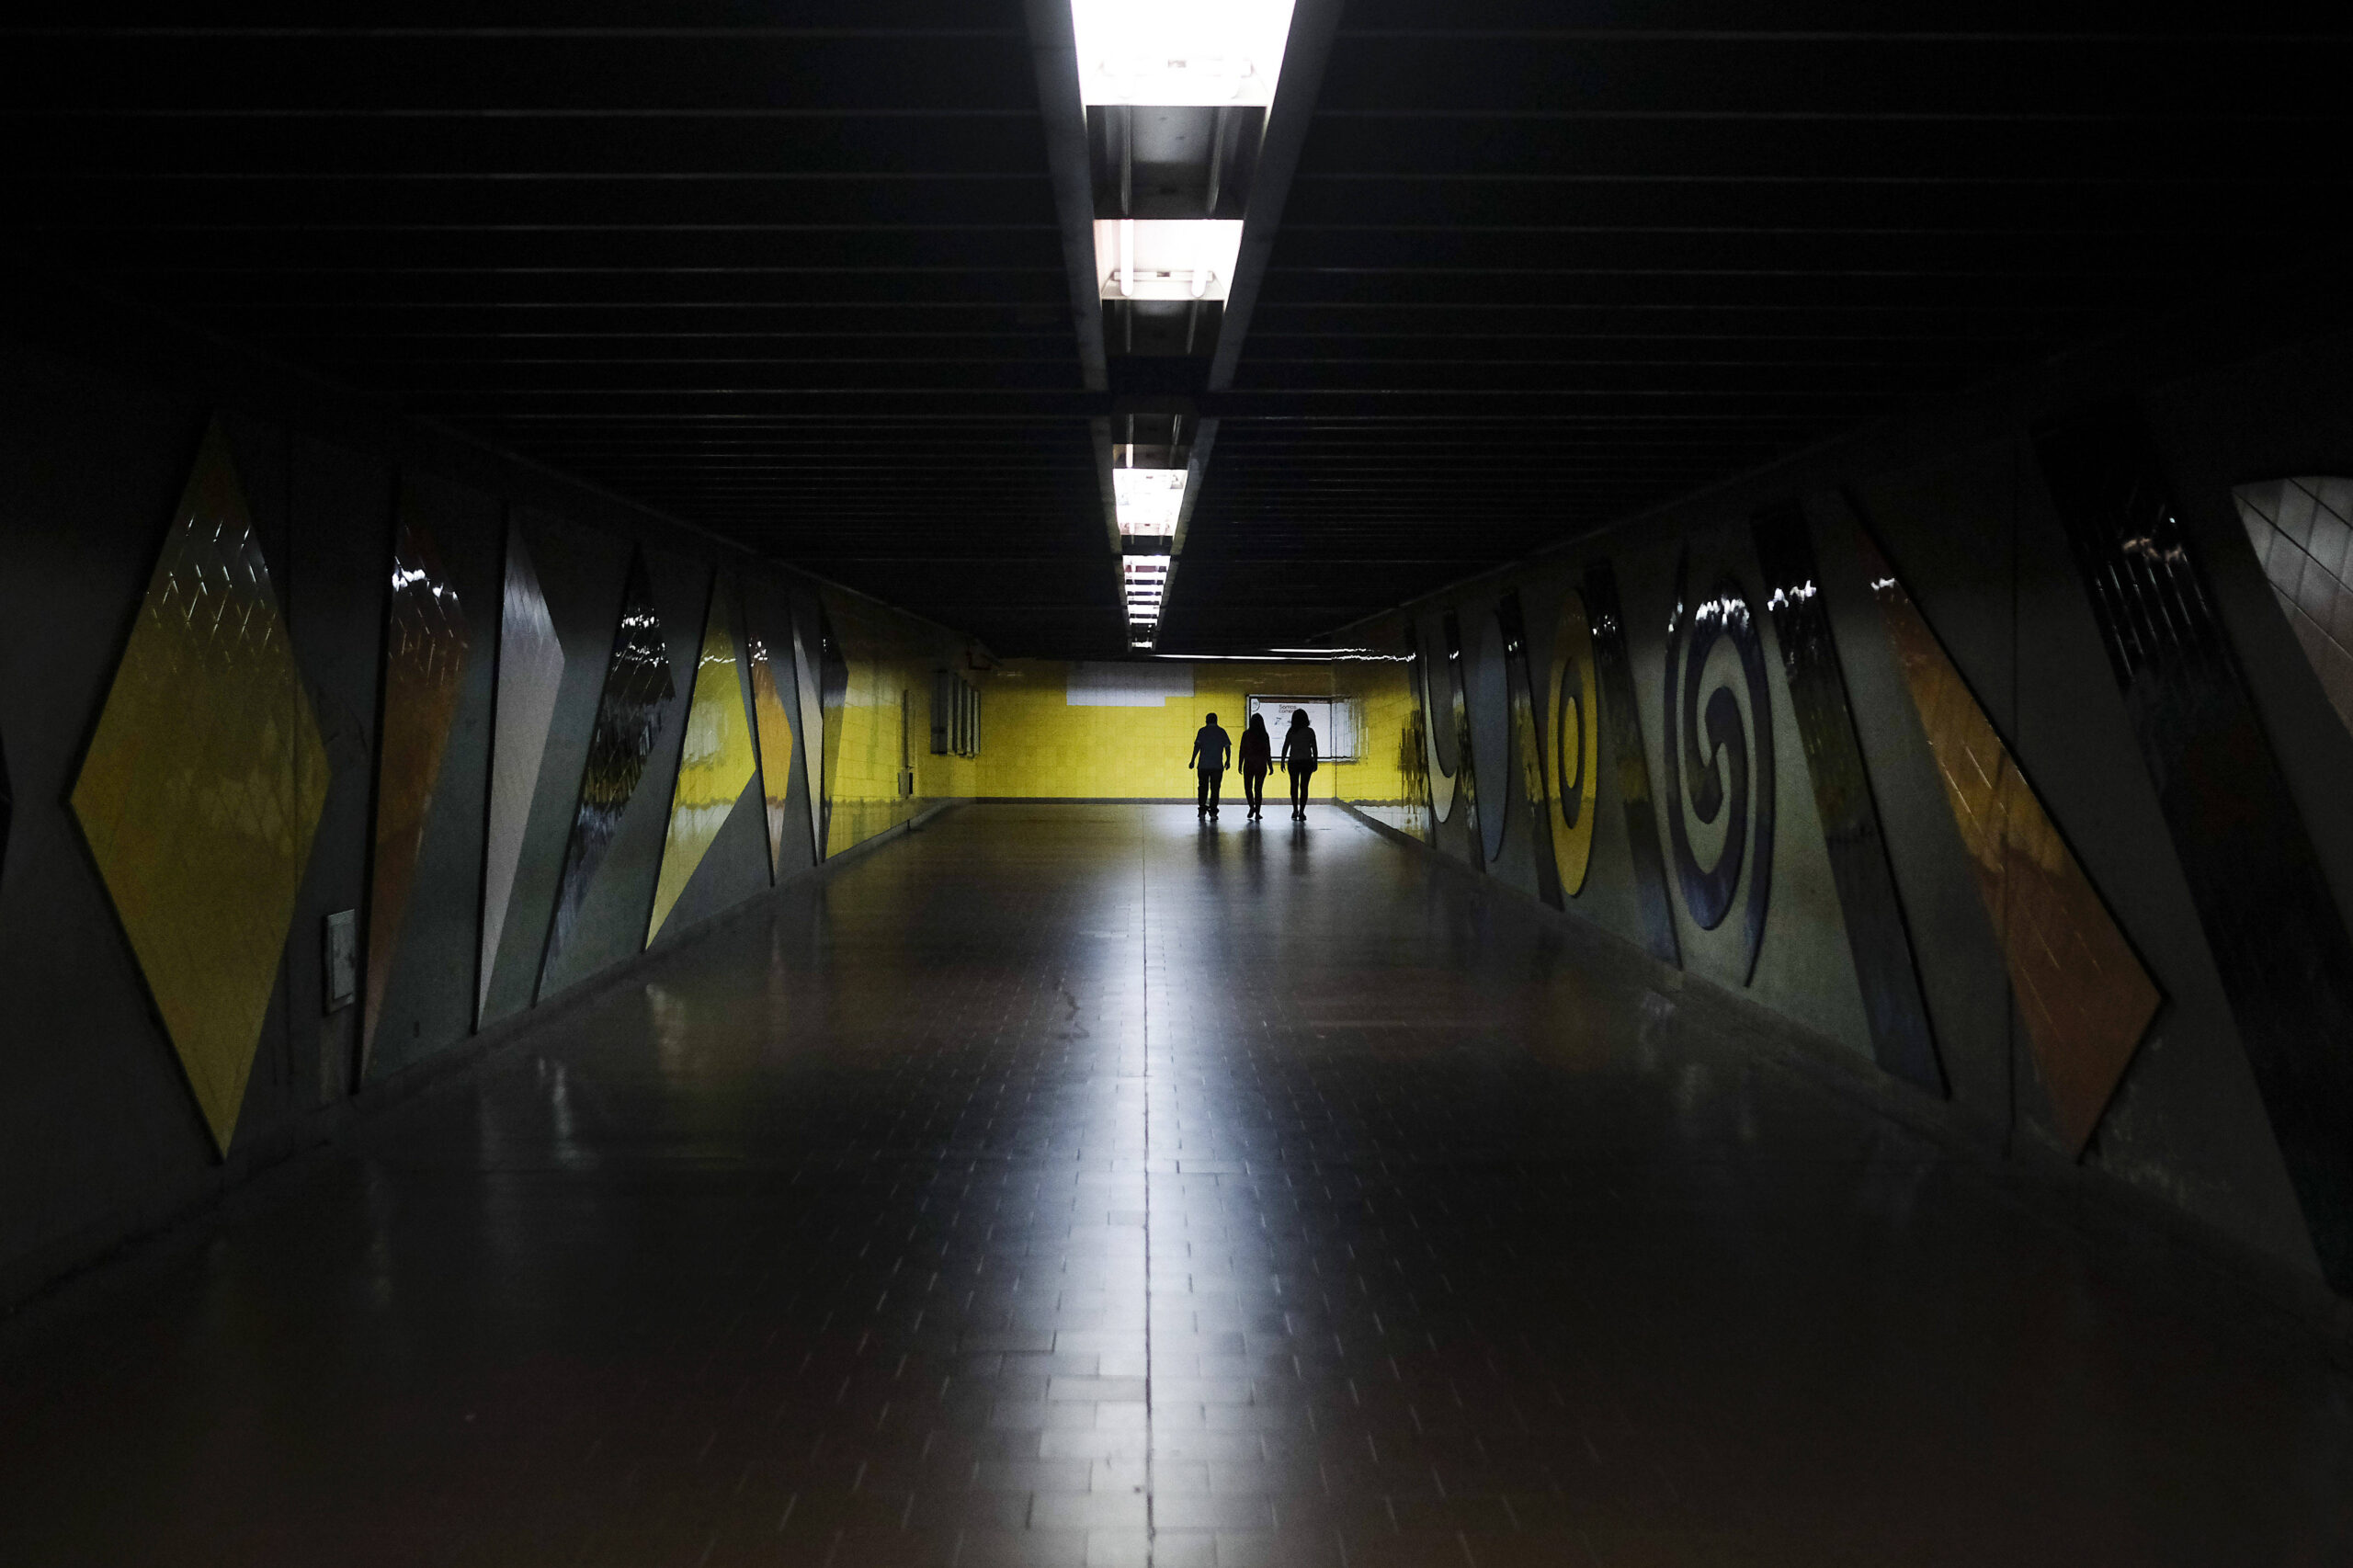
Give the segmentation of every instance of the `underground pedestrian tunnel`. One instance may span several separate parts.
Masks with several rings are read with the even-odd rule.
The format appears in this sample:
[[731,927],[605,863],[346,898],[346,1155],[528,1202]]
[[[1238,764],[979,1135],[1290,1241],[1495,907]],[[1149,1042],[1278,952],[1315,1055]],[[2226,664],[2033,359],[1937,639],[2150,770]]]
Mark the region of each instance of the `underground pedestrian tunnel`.
[[[2348,35],[2298,17],[1552,6],[1386,0],[910,2],[145,17],[84,10],[6,22],[0,376],[0,1560],[12,1564],[982,1565],[2319,1564],[2353,1557],[2353,329],[2345,298]],[[1212,811],[1193,762],[1210,725],[1273,741],[1264,815],[1229,767]]]

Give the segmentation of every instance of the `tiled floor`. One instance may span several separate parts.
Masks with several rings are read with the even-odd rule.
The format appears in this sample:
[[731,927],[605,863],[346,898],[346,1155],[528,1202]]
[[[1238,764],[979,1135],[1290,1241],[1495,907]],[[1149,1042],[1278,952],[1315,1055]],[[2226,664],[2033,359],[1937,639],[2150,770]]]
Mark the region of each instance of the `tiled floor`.
[[1700,1032],[1602,950],[1336,816],[1201,833],[1186,808],[1076,807],[968,809],[655,967],[648,981],[371,1126],[359,1143],[240,1210],[199,1254],[9,1344],[0,1366],[0,1562],[337,1565],[1121,1563],[1552,1565],[2322,1563],[2353,1562],[2353,1386],[2302,1333],[2217,1287],[2174,1290],[2129,1252],[2096,1258],[1910,1135]]

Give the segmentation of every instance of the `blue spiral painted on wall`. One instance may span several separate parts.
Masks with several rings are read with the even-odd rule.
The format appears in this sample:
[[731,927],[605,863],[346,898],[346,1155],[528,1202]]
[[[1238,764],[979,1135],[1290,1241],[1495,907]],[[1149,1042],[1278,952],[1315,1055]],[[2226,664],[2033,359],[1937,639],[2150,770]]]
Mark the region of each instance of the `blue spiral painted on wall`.
[[[1763,937],[1772,869],[1776,800],[1772,721],[1763,651],[1755,616],[1739,581],[1728,573],[1720,577],[1709,597],[1694,604],[1688,593],[1688,552],[1677,562],[1664,684],[1666,809],[1677,879],[1691,918],[1703,929],[1717,929],[1731,911],[1747,865],[1744,983],[1753,979]],[[1746,710],[1728,684],[1709,687],[1708,658],[1721,639],[1736,653]],[[1688,823],[1723,824],[1722,840],[1711,864],[1699,864]]]

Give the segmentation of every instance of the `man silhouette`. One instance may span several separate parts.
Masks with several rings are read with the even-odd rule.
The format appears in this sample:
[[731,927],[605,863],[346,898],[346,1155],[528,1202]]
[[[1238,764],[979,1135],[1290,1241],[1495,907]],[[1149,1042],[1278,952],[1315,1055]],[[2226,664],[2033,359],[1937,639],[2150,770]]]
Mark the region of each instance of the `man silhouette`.
[[1217,723],[1217,715],[1211,711],[1197,734],[1189,765],[1197,770],[1199,808],[1197,814],[1205,818],[1216,818],[1222,778],[1231,752],[1231,742],[1228,733]]

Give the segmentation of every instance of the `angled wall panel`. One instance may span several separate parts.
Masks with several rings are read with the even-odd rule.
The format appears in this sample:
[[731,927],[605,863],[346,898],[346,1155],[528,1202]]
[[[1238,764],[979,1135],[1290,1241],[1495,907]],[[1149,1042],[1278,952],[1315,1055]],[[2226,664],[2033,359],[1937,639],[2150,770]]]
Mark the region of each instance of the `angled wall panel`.
[[1597,674],[1608,738],[1624,812],[1645,947],[1657,960],[1679,966],[1680,954],[1653,798],[1630,652],[1614,570],[1607,561],[1590,563],[1584,575],[1584,596],[1590,618]]
[[1915,960],[1856,728],[1804,513],[1793,504],[1761,513],[1752,521],[1752,530],[1813,790],[1879,1067],[1941,1096],[1948,1087],[1932,1034]]
[[2353,731],[2353,478],[2309,476],[2237,486],[2233,493],[2239,515],[2279,607],[2338,718]]
[[1550,815],[1548,824],[1558,886],[1565,897],[1581,894],[1589,871],[1594,841],[1599,754],[1599,702],[1592,632],[1583,595],[1572,587],[1564,593],[1553,642],[1540,742],[1542,764],[1549,778]]
[[633,554],[624,587],[618,625],[597,713],[541,971],[543,988],[572,937],[592,884],[640,783],[658,740],[665,707],[676,695],[662,622],[642,551]]
[[795,763],[793,731],[779,680],[779,664],[784,664],[783,681],[792,681],[789,649],[780,660],[765,638],[747,630],[746,645],[772,881],[785,876],[791,772]]
[[[1676,878],[1688,914],[1699,930],[1716,930],[1738,903],[1745,952],[1743,983],[1753,981],[1762,948],[1772,882],[1779,801],[1772,710],[1759,632],[1744,586],[1728,569],[1697,595],[1691,587],[1688,551],[1677,562],[1667,639],[1662,709],[1665,809]],[[1740,682],[1711,676],[1710,655],[1719,641],[1731,649]],[[1700,828],[1717,829],[1715,846],[1702,849]]]
[[71,796],[71,805],[217,1148],[230,1148],[329,780],[319,727],[284,631],[276,595],[226,444],[217,425],[208,434],[173,519]]
[[508,519],[492,750],[492,777],[484,869],[482,947],[479,972],[478,1013],[487,1006],[565,665],[564,654],[518,518]]
[[745,711],[731,593],[723,578],[713,577],[655,892],[644,940],[651,945],[757,770],[750,717]]
[[1866,534],[1859,545],[1902,673],[1920,718],[2010,976],[2028,1039],[2062,1136],[2075,1153],[2086,1145],[2161,1002],[2160,994],[1949,654],[1876,545]]
[[789,631],[793,652],[793,669],[802,776],[810,823],[811,863],[822,862],[825,856],[823,764],[825,715],[823,701],[821,666],[823,653],[817,630],[819,613],[813,595],[803,589],[793,592]]
[[2170,501],[2154,447],[2134,412],[2115,408],[2038,431],[2036,449],[2146,765],[2324,1273],[2337,1290],[2353,1295],[2353,942],[2256,710],[2236,653],[2215,610],[2211,589]]
[[1450,730],[1450,723],[1440,718],[1447,709],[1444,683],[1449,679],[1441,653],[1434,653],[1430,639],[1418,633],[1413,665],[1417,702],[1415,731],[1419,742],[1420,771],[1427,787],[1427,801],[1430,812],[1430,839],[1436,844],[1438,827],[1452,818],[1459,763],[1451,765],[1445,759],[1454,755],[1452,740],[1441,741],[1441,735]]
[[1506,658],[1506,637],[1496,612],[1491,610],[1476,615],[1473,627],[1475,642],[1464,650],[1463,697],[1472,759],[1484,761],[1489,787],[1477,803],[1482,807],[1476,841],[1483,864],[1492,867],[1502,856],[1512,814],[1511,700]]
[[1552,841],[1552,815],[1544,755],[1541,690],[1535,685],[1521,597],[1517,590],[1504,594],[1498,602],[1496,615],[1508,687],[1510,762],[1509,789],[1514,807],[1527,825],[1529,858],[1538,896],[1556,908],[1563,903]]
[[396,528],[386,614],[376,805],[362,994],[361,1059],[363,1074],[371,1060],[390,975],[414,886],[417,863],[458,706],[470,642],[469,620],[428,528],[404,517]]

